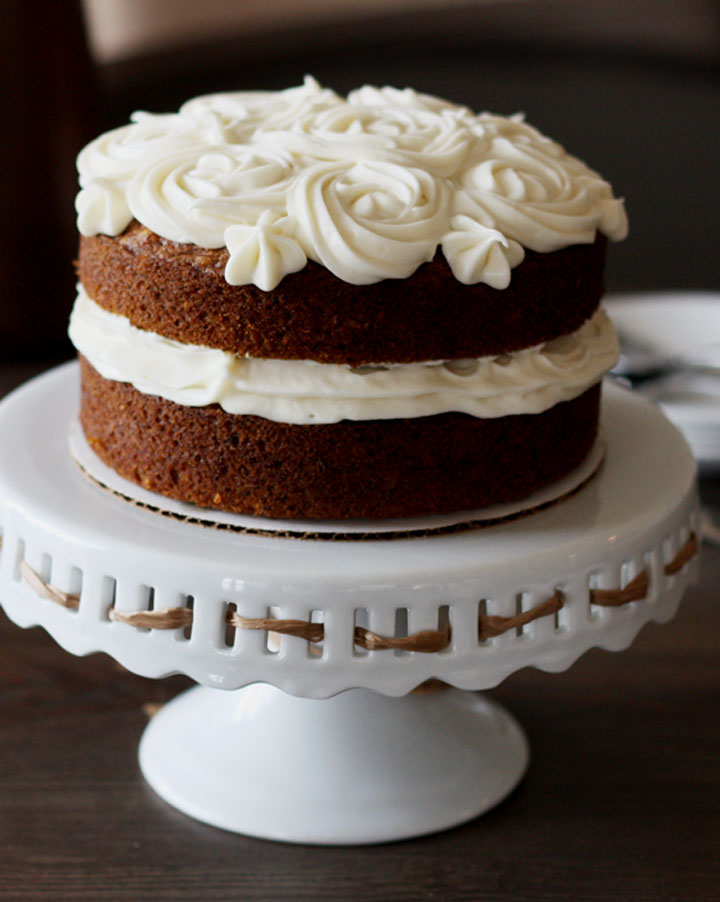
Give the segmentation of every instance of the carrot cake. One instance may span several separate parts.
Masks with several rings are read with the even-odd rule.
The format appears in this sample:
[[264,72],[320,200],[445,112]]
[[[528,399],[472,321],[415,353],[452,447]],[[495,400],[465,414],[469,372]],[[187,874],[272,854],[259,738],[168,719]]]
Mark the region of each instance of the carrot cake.
[[600,305],[607,240],[621,240],[628,230],[623,204],[601,177],[521,118],[481,113],[408,89],[362,87],[344,98],[309,78],[301,86],[278,92],[237,92],[198,97],[171,114],[136,113],[128,124],[95,139],[78,157],[79,290],[69,330],[82,362],[81,424],[91,449],[121,476],[164,496],[210,508],[276,518],[338,519],[399,517],[471,509],[522,498],[581,465],[597,438],[601,378],[617,359],[617,339]]

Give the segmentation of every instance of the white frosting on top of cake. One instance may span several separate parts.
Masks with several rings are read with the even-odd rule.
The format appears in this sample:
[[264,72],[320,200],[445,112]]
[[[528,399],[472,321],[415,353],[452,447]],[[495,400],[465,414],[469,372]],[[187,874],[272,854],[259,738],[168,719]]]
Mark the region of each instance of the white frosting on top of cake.
[[495,288],[508,287],[512,269],[523,259],[526,248],[543,253],[594,240],[597,230],[616,241],[628,233],[624,206],[604,179],[517,116],[508,118],[482,113],[407,89],[363,87],[343,98],[308,77],[302,86],[278,92],[240,92],[209,95],[186,102],[177,114],[134,113],[131,123],[97,137],[78,156],[81,189],[76,200],[80,233],[120,235],[133,218],[168,240],[230,251],[224,277],[233,285],[253,284],[268,291],[311,258],[345,281],[356,285],[409,276],[441,248],[456,278],[466,284],[483,282]]
[[297,424],[330,423],[344,419],[359,420],[428,416],[448,412],[460,412],[487,418],[516,414],[539,413],[562,401],[576,397],[600,379],[618,360],[618,344],[614,329],[602,308],[577,331],[539,346],[496,357],[406,364],[370,365],[358,367],[301,360],[262,359],[239,356],[217,349],[185,344],[134,327],[127,318],[102,309],[80,288],[70,322],[71,341],[103,377],[132,384],[137,390],[187,406],[202,406],[217,403],[230,414],[255,414],[274,421]]

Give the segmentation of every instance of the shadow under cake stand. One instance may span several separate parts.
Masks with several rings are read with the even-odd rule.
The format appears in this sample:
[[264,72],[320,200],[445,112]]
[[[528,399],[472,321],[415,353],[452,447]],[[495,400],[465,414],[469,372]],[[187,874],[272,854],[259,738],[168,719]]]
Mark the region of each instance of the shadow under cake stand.
[[140,744],[140,769],[157,794],[196,819],[234,831],[277,840],[333,844],[380,842],[423,834],[461,823],[491,808],[511,791],[527,769],[528,747],[522,730],[507,710],[477,694],[525,665],[561,672],[592,646],[624,650],[647,621],[669,621],[696,570],[698,518],[694,462],[681,435],[653,406],[610,383],[605,386],[603,424],[607,456],[598,474],[570,498],[520,519],[448,534],[366,541],[324,541],[238,533],[177,520],[128,503],[95,485],[78,470],[68,452],[68,430],[77,413],[77,365],[67,364],[21,387],[0,405],[0,601],[11,619],[23,627],[41,625],[72,654],[106,651],[129,670],[151,678],[182,672],[202,684],[171,701],[148,724]]

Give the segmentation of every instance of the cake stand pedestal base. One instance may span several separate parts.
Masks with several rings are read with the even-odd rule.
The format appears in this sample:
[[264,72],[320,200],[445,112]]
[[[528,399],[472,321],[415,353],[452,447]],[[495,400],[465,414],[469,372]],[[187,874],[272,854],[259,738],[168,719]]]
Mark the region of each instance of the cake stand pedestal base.
[[504,708],[476,693],[447,688],[395,698],[356,688],[325,700],[296,698],[264,683],[229,692],[197,686],[163,707],[146,728],[140,747],[140,767],[149,784],[165,801],[198,820],[236,832],[279,841],[327,844],[358,844],[400,840],[464,823],[498,804],[516,785],[526,771],[529,755],[526,737],[513,717]]

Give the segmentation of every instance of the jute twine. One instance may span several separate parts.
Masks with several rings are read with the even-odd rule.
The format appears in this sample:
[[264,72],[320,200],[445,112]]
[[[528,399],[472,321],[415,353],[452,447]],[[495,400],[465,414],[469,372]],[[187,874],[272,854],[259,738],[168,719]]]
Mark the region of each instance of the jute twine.
[[[386,637],[359,626],[354,627],[354,645],[370,651],[394,649],[408,652],[435,653],[447,648],[451,641],[451,628],[448,624],[436,630],[423,630],[403,637]],[[325,637],[325,624],[295,619],[247,618],[232,610],[226,615],[226,624],[235,629],[264,631],[299,638],[311,643],[322,643]],[[551,597],[516,615],[507,617],[480,614],[478,625],[478,639],[483,641],[513,629],[519,628],[537,619],[553,615],[563,608],[566,599],[558,588]],[[110,620],[139,628],[167,630],[185,629],[193,625],[193,609],[186,607],[176,607],[154,610],[131,612],[110,607],[107,614]],[[647,571],[643,570],[624,587],[615,589],[589,589],[590,604],[608,607],[616,607],[644,599],[649,592],[650,580]],[[51,585],[23,560],[19,565],[22,578],[39,596],[69,609],[79,609],[81,595],[63,591]],[[670,562],[663,567],[666,576],[675,575],[700,550],[696,533],[691,533],[687,541]]]

